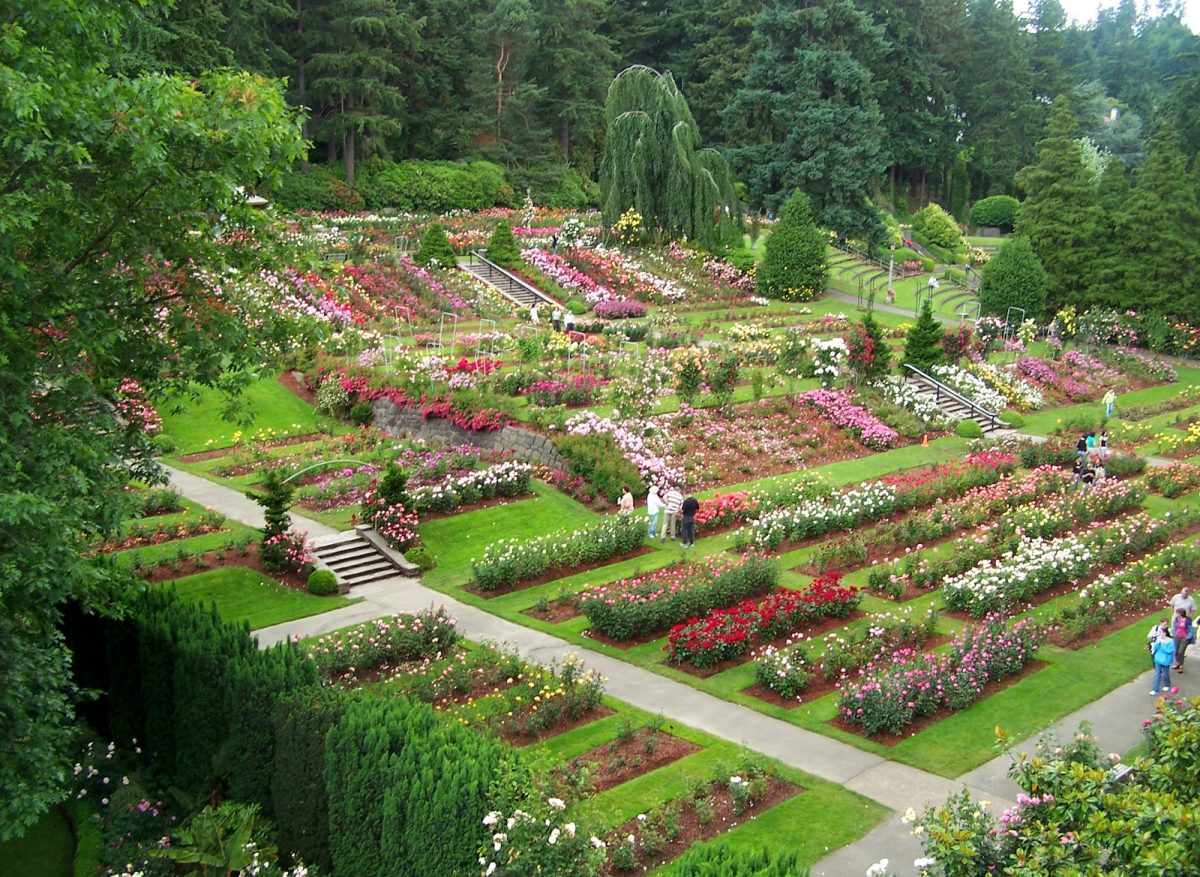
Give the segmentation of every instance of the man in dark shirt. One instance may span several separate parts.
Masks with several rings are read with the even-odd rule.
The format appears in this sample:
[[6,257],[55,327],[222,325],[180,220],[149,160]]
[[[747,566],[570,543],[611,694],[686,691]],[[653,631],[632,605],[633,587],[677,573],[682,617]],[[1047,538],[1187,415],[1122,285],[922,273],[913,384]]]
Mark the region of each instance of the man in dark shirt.
[[687,548],[695,544],[695,516],[700,507],[699,501],[690,494],[683,502],[680,509],[681,517],[681,537],[682,547]]

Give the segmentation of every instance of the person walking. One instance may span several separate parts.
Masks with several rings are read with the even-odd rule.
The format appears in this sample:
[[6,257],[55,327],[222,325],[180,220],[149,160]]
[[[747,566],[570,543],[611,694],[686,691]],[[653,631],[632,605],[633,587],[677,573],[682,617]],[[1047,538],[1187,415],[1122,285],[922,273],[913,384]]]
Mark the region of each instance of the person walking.
[[1116,399],[1115,391],[1111,388],[1109,388],[1103,397],[1102,401],[1105,407],[1105,418],[1111,418],[1112,416]]
[[561,331],[562,316],[560,311],[556,306],[551,313],[551,321],[552,327],[555,332]]
[[1098,441],[1101,459],[1106,459],[1108,455],[1108,437],[1106,428],[1102,428]]
[[1104,457],[1097,457],[1093,462],[1093,467],[1095,475],[1095,485],[1100,485],[1107,477]]
[[1159,628],[1158,636],[1153,646],[1152,651],[1155,667],[1154,684],[1150,695],[1169,694],[1171,686],[1170,675],[1170,670],[1175,658],[1175,644],[1170,635],[1166,623]]
[[1077,457],[1082,458],[1087,454],[1087,434],[1082,434],[1076,445]]
[[1195,618],[1196,608],[1196,603],[1195,598],[1191,595],[1188,587],[1184,586],[1177,594],[1172,597],[1171,604],[1172,614],[1180,608],[1183,608],[1189,618]]
[[662,509],[663,504],[659,494],[657,485],[651,485],[647,497],[648,537],[653,538],[656,534],[659,514]]
[[1194,637],[1194,629],[1192,621],[1181,606],[1172,619],[1171,634],[1175,649],[1175,662],[1172,668],[1181,673],[1183,672],[1183,664],[1188,646]]
[[1085,492],[1089,490],[1094,486],[1096,479],[1096,472],[1092,463],[1089,459],[1084,465],[1080,480],[1082,487]]
[[1074,461],[1072,469],[1073,477],[1077,487],[1081,487],[1081,480],[1084,470],[1084,459],[1083,455],[1077,455]]
[[1085,437],[1085,442],[1086,454],[1090,456],[1095,452],[1096,446],[1096,438],[1094,430],[1090,430]]
[[626,484],[622,489],[623,491],[618,503],[618,513],[627,516],[632,514],[634,506],[634,499],[631,490]]
[[568,309],[565,314],[565,318],[564,328],[567,333],[574,331],[576,320],[575,314]]
[[678,536],[678,517],[684,497],[676,486],[671,485],[663,497],[664,511],[665,512],[660,537],[660,542],[665,542],[669,532],[671,540],[676,540]]
[[695,518],[701,504],[693,495],[689,495],[681,504],[681,540],[683,548],[691,548],[695,543]]
[[1153,623],[1147,635],[1147,646],[1150,657],[1151,666],[1152,670],[1154,666],[1154,647],[1158,637],[1159,631],[1168,623],[1168,619],[1161,619]]
[[538,306],[535,301],[530,307],[529,314],[530,322],[535,325],[537,325],[539,321],[538,316]]

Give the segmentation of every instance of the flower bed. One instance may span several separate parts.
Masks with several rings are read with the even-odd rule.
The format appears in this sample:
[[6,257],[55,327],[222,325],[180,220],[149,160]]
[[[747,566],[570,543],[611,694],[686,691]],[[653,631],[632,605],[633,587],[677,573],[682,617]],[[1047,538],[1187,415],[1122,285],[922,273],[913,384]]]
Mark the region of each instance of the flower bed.
[[851,402],[849,395],[843,391],[813,390],[801,394],[795,398],[797,403],[814,407],[839,426],[852,432],[865,445],[875,450],[884,450],[894,445],[899,437],[898,433],[876,418],[865,409]]
[[621,299],[608,299],[596,303],[593,310],[596,316],[603,319],[634,319],[644,317],[648,309],[644,303],[636,301]]
[[1200,468],[1182,463],[1176,463],[1166,467],[1152,469],[1146,477],[1146,483],[1152,491],[1168,498],[1176,498],[1200,487]]
[[410,492],[412,507],[420,511],[446,512],[463,505],[498,497],[514,497],[529,492],[533,469],[529,463],[505,462],[481,471],[475,471],[460,475],[447,476],[440,484],[417,487]]
[[773,590],[778,584],[779,569],[776,561],[754,554],[746,554],[739,558],[720,558],[707,560],[701,565],[679,565],[665,568],[645,575],[590,589],[580,594],[578,600],[594,631],[615,640],[624,641],[648,636],[705,613],[718,606],[726,606],[751,596]]
[[545,407],[556,405],[564,405],[568,407],[580,407],[596,404],[598,390],[606,384],[606,380],[587,374],[582,374],[562,379],[538,380],[526,387],[523,393],[533,404]]
[[730,608],[711,610],[706,617],[672,627],[665,647],[669,661],[680,663],[687,662],[702,669],[745,654],[753,645],[786,635],[818,619],[829,617],[846,617],[862,602],[859,589],[838,586],[839,575],[818,577],[806,590],[781,589],[761,600],[746,600]]
[[967,365],[968,371],[983,381],[989,388],[1003,397],[1006,403],[993,410],[999,411],[1008,406],[1025,410],[1041,408],[1045,403],[1045,396],[1039,388],[1003,370],[997,366],[984,362],[974,362]]
[[882,733],[898,734],[916,719],[931,715],[940,709],[960,710],[979,700],[988,684],[1019,671],[1032,659],[1044,637],[1044,631],[1028,619],[1007,627],[1000,616],[990,616],[979,625],[966,628],[954,639],[947,654],[921,655],[904,648],[893,654],[891,666],[843,688],[839,702],[839,711],[845,721],[860,728],[868,735]]
[[449,616],[444,607],[436,610],[427,610],[414,615],[400,614],[365,622],[345,630],[303,642],[304,653],[315,662],[321,675],[328,680],[367,671],[383,663],[418,660],[450,649],[458,640],[457,621]]
[[1002,412],[1008,406],[1005,395],[988,386],[981,378],[957,366],[949,365],[936,365],[931,368],[931,374],[939,380],[978,405],[994,413]]
[[643,545],[646,537],[646,522],[644,517],[613,515],[585,529],[564,530],[527,540],[499,540],[488,545],[481,559],[471,559],[475,585],[482,591],[491,591],[536,578],[551,569],[573,567],[608,559],[631,552]]
[[817,675],[827,682],[845,679],[850,672],[868,667],[882,656],[903,649],[915,650],[925,644],[934,634],[938,617],[935,610],[928,610],[918,619],[909,609],[872,616],[870,623],[847,637],[839,631],[824,636],[820,659],[813,661],[807,643],[790,641],[782,647],[767,646],[755,659],[755,679],[757,684],[785,699],[797,701]]

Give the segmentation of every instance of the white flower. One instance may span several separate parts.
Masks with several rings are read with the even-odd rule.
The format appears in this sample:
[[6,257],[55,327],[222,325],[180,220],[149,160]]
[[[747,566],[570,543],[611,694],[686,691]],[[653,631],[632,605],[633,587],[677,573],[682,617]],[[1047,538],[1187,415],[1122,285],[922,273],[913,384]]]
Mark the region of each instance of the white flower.
[[490,877],[495,871],[497,866],[494,861],[489,863],[488,867],[485,873],[485,877]]
[[564,825],[564,829],[570,837],[574,837],[576,833],[576,824],[572,822]]
[[548,845],[555,845],[560,835],[560,830],[557,828],[553,829],[548,838]]
[[889,859],[885,858],[870,866],[866,871],[866,877],[884,877],[887,873],[889,863]]
[[605,842],[598,837],[594,836],[590,837],[590,842],[594,848],[598,849],[602,849],[606,847]]
[[498,811],[491,811],[483,820],[483,825],[490,826],[497,824],[500,815]]
[[637,819],[640,822],[645,822],[647,818],[646,814],[642,813],[644,814],[638,814]]
[[549,798],[547,802],[552,809],[559,810],[565,809],[565,803],[562,799],[554,798]]
[[907,825],[916,820],[917,816],[913,807],[909,807],[905,812],[902,818],[902,823]]

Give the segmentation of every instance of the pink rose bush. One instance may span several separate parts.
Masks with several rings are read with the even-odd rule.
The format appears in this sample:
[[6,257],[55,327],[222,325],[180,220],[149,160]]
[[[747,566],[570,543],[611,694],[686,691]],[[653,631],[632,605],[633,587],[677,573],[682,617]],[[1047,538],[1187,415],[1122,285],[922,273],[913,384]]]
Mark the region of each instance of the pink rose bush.
[[799,404],[811,406],[816,409],[839,426],[855,434],[863,444],[875,450],[882,450],[893,446],[899,438],[897,433],[861,406],[854,404],[846,392],[820,389],[803,393],[795,398]]

